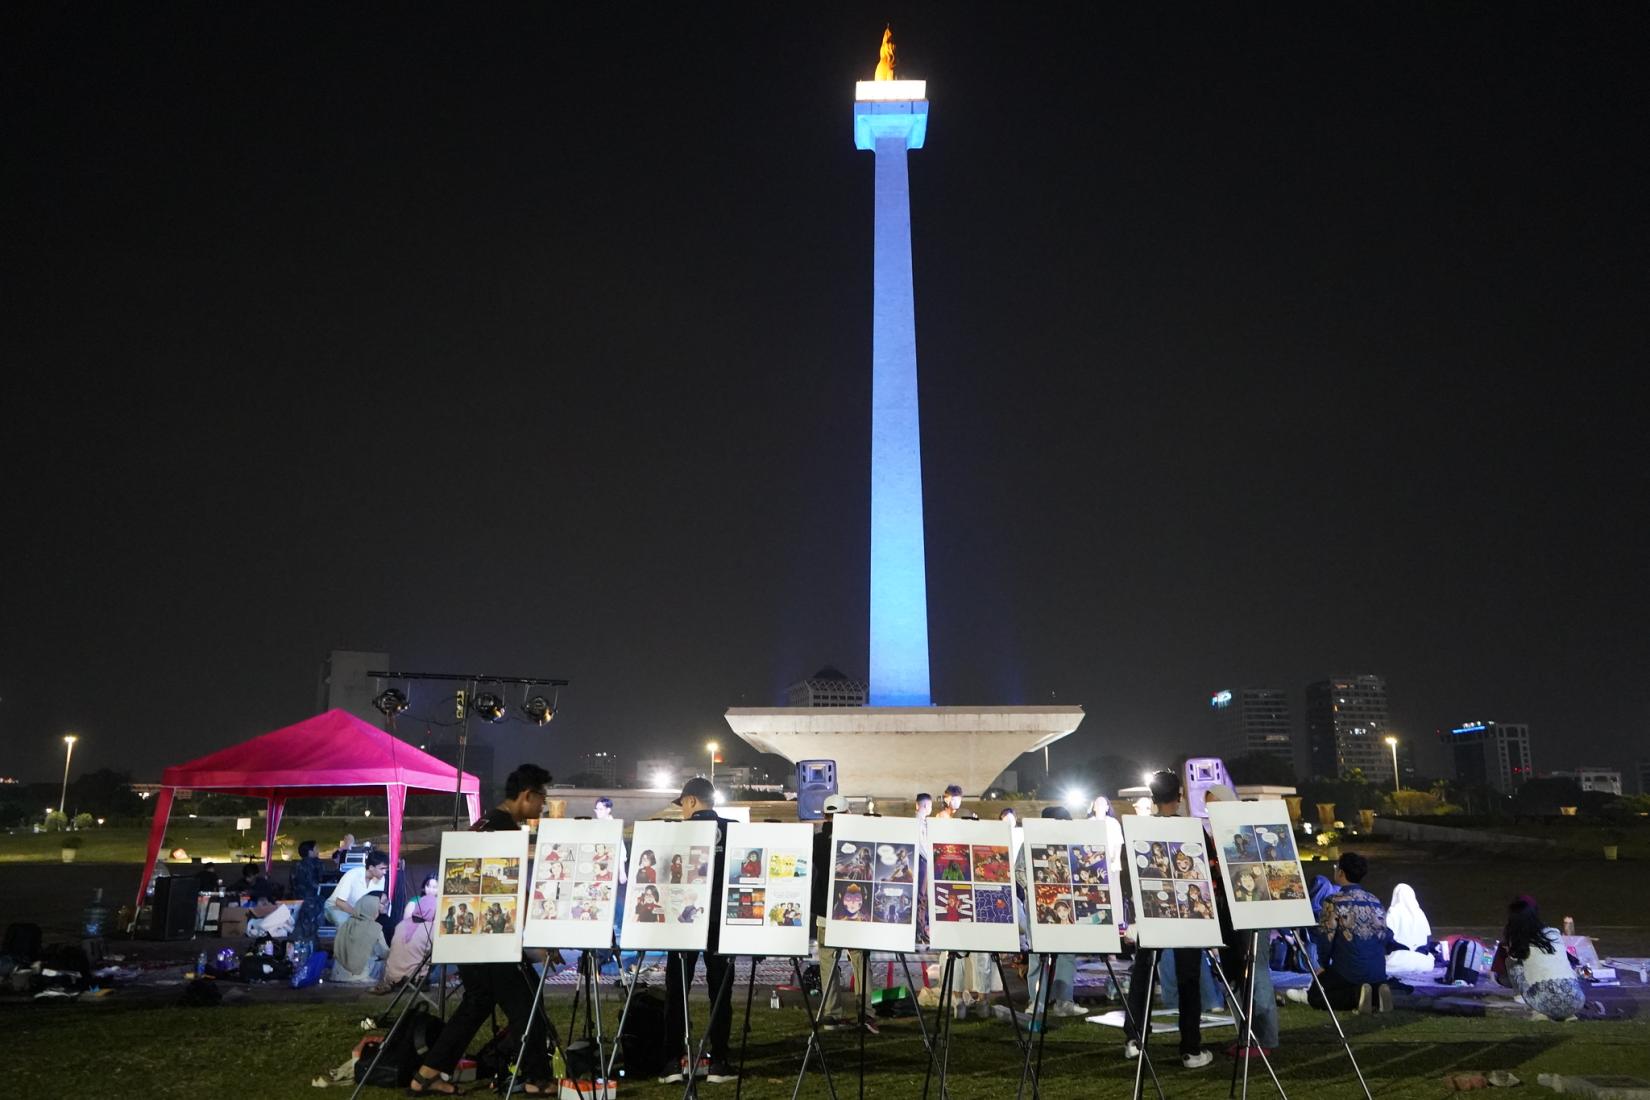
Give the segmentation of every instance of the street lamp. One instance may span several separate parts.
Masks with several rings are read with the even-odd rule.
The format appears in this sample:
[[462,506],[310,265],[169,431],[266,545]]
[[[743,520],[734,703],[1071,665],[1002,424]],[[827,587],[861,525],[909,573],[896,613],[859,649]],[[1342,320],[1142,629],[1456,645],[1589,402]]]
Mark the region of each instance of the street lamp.
[[716,761],[716,757],[719,747],[718,743],[713,740],[707,742],[705,746],[709,756],[709,779],[714,786],[714,770]]
[[1402,793],[1401,780],[1398,762],[1398,749],[1399,739],[1395,736],[1385,736],[1385,743],[1391,748],[1394,771],[1395,793]]
[[60,814],[66,811],[66,791],[74,744],[78,740],[77,735],[69,734],[63,738],[66,747],[65,764],[59,810]]

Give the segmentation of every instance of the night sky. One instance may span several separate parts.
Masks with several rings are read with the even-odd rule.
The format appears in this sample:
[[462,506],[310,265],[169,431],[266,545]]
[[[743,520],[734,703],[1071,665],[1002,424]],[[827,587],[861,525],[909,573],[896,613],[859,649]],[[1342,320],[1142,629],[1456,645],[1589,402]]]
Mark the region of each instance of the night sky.
[[5,528],[0,546],[0,774],[54,780],[66,730],[82,734],[75,768],[132,768],[139,777],[313,712],[318,664],[332,648],[389,651],[399,667],[571,678],[550,729],[490,731],[502,767],[531,756],[565,774],[585,748],[696,750],[728,706],[779,703],[784,685],[829,662],[863,676],[866,662],[872,157],[851,144],[852,82],[870,77],[884,20],[893,20],[903,76],[929,80],[929,144],[910,156],[935,702],[1084,704],[1089,717],[1054,761],[1119,752],[1155,764],[1202,745],[1209,692],[1248,685],[1302,689],[1332,672],[1384,673],[1406,739],[1473,718],[1531,722],[1538,770],[1650,756],[1650,495],[1641,382],[1647,356],[1646,8],[1642,5],[1098,6],[1028,14],[1004,5],[651,6],[598,14],[581,5],[38,5],[4,11]]

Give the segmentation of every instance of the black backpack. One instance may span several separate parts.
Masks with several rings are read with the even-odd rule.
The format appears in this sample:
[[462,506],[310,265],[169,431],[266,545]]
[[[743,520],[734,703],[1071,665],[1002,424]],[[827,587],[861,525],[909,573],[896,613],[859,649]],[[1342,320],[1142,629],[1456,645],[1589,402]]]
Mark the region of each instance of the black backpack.
[[355,1065],[354,1081],[374,1087],[407,1088],[429,1050],[440,1034],[443,1022],[428,1010],[427,1006],[420,1002],[408,1008],[387,1037],[388,1043],[380,1057],[379,1048],[386,1040],[366,1040],[362,1045],[360,1056]]
[[679,1059],[682,1053],[679,1039],[673,1048],[666,1042],[666,1000],[663,991],[650,988],[638,988],[632,997],[620,1037],[625,1075],[633,1079],[654,1076]]

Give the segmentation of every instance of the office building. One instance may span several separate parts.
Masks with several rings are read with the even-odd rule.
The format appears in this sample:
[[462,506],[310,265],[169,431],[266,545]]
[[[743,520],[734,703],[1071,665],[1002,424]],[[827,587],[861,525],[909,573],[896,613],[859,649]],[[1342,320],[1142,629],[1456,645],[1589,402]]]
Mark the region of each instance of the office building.
[[1572,769],[1551,772],[1552,778],[1566,778],[1575,780],[1582,790],[1608,793],[1619,796],[1623,793],[1621,772],[1618,770],[1592,766],[1579,766]]
[[578,763],[578,774],[589,776],[600,780],[599,786],[614,787],[618,782],[619,764],[615,753],[607,751],[594,751],[581,754]]
[[1394,779],[1393,751],[1385,741],[1390,725],[1385,679],[1377,675],[1337,676],[1308,685],[1306,692],[1306,725],[1310,770],[1316,776],[1335,778],[1357,768],[1366,780],[1390,785]]
[[370,670],[385,670],[389,668],[389,656],[383,653],[355,651],[332,651],[321,665],[318,681],[317,714],[333,709],[341,709],[375,726],[383,728],[385,717],[372,703],[384,686],[366,674]]
[[1439,735],[1450,751],[1456,779],[1463,784],[1489,787],[1503,794],[1511,794],[1533,776],[1529,729],[1526,724],[1473,720]]
[[1286,691],[1267,688],[1244,688],[1215,692],[1210,699],[1210,712],[1215,727],[1214,748],[1216,754],[1229,760],[1252,753],[1260,753],[1275,756],[1289,764],[1292,769],[1295,765],[1293,729]]

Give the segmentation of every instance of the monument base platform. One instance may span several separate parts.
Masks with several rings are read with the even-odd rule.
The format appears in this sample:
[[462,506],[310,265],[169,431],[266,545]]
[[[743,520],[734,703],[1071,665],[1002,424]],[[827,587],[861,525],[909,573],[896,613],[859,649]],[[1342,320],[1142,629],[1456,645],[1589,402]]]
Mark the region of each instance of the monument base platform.
[[1021,754],[1038,750],[1073,732],[1085,716],[1081,706],[1015,706],[996,707],[934,706],[918,707],[729,708],[724,717],[735,734],[760,751],[780,754],[792,762],[824,758],[836,761],[838,789],[846,795],[909,799],[921,790],[938,795],[948,782],[958,782],[969,796],[978,796]]

